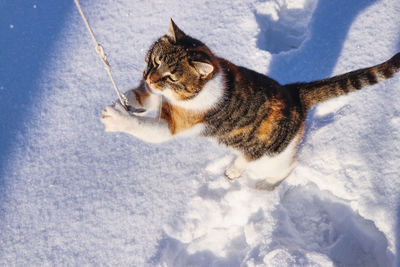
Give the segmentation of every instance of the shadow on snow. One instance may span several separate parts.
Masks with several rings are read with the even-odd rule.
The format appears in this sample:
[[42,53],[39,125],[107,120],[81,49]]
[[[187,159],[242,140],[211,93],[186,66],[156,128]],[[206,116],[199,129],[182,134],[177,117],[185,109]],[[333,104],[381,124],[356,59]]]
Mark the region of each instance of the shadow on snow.
[[[17,139],[18,135],[28,130],[24,123],[30,120],[30,108],[40,96],[41,90],[37,81],[46,62],[47,57],[54,41],[58,39],[58,34],[63,27],[64,21],[73,1],[38,1],[28,0],[6,1],[0,1],[0,45],[1,49],[0,60],[0,124],[2,128],[0,132],[0,191],[3,198],[6,187],[6,167],[9,163],[9,157]],[[24,140],[17,140],[23,143]]]

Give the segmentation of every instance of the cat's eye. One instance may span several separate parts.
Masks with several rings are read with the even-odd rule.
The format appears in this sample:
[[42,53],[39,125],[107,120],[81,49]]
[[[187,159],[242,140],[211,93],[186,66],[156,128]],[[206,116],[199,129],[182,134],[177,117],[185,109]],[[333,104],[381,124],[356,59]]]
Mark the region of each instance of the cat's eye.
[[155,65],[159,66],[161,63],[160,58],[158,57],[154,57],[154,61]]
[[173,82],[179,81],[178,80],[178,79],[175,75],[171,74],[168,76],[168,78],[169,80]]

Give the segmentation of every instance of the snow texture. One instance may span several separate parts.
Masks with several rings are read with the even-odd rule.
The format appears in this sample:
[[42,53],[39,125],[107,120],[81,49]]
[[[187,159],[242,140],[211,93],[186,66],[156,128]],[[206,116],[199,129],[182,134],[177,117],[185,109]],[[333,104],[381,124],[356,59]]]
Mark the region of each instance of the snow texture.
[[[274,192],[255,191],[247,173],[239,180],[230,183],[224,176],[224,170],[234,158],[230,151],[202,139],[185,138],[158,145],[146,144],[128,135],[105,133],[99,119],[102,108],[116,99],[112,86],[94,50],[90,38],[72,1],[0,1],[0,121],[2,128],[0,136],[0,266],[245,266],[398,266],[400,218],[400,75],[365,90],[321,104],[312,110],[308,116],[306,132],[299,149],[297,168]],[[215,53],[236,63],[269,75],[282,83],[314,80],[382,62],[400,50],[400,2],[396,0],[331,1],[327,0],[250,0],[234,2],[201,0],[191,1],[165,1],[89,0],[81,3],[97,37],[105,49],[119,87],[128,90],[139,82],[147,48],[166,31],[170,16],[187,33],[205,42]]]

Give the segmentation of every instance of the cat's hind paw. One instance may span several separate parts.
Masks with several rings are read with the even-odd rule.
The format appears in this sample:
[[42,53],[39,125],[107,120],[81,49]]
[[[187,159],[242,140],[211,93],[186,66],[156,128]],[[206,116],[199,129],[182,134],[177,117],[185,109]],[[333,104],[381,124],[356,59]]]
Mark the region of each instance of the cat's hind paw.
[[266,180],[263,180],[256,183],[256,189],[261,190],[272,191],[278,186],[282,183],[283,179],[282,180],[274,183],[271,183]]
[[265,181],[261,181],[256,183],[256,189],[260,190],[273,191],[276,187],[278,185],[274,184],[271,184]]

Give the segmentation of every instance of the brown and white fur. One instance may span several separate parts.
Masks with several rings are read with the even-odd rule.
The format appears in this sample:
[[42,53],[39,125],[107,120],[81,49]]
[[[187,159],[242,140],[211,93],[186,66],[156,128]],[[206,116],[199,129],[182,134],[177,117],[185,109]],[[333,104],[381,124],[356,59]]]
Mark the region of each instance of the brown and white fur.
[[161,143],[180,135],[205,136],[231,148],[238,156],[226,170],[226,176],[230,179],[237,179],[248,168],[259,177],[263,179],[256,187],[271,190],[290,174],[294,166],[296,150],[304,130],[306,114],[314,105],[326,100],[346,94],[387,79],[400,69],[400,52],[384,63],[372,67],[358,70],[315,82],[283,85],[264,75],[232,63],[214,55],[206,45],[182,32],[171,19],[168,32],[152,45],[146,57],[147,67],[143,74],[143,79],[138,87],[126,93],[130,107],[161,112],[155,117],[130,113],[119,104],[108,106],[103,110],[101,120],[104,124],[106,131],[128,133],[146,142]]

